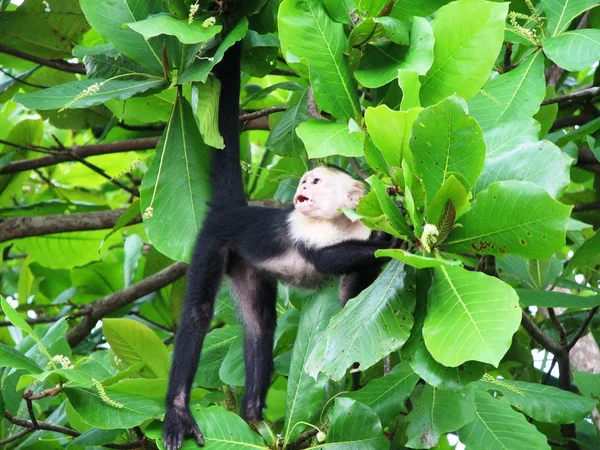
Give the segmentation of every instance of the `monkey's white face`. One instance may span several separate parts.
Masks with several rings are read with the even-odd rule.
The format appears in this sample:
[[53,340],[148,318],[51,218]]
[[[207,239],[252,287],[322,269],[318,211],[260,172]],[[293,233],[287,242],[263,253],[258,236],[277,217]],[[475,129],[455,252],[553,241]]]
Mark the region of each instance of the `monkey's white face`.
[[304,174],[300,181],[298,188],[294,197],[294,206],[301,214],[314,219],[331,220],[343,215],[339,208],[355,208],[358,204],[360,198],[366,193],[363,184],[341,171],[325,167],[319,167]]

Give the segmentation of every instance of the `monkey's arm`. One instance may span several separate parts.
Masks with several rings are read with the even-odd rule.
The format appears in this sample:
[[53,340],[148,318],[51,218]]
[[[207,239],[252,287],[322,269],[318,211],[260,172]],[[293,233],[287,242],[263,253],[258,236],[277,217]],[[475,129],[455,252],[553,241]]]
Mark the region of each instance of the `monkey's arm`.
[[307,252],[306,256],[309,261],[313,263],[317,271],[325,275],[340,275],[352,273],[371,266],[380,264],[390,259],[384,258],[375,258],[374,251],[389,247],[389,243],[385,242],[363,241],[349,241],[319,249],[312,249]]

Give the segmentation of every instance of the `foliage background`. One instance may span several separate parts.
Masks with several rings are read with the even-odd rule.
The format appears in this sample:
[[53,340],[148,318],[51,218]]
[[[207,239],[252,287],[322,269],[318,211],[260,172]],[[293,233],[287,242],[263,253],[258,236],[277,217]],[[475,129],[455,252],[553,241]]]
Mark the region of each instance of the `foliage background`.
[[172,343],[181,306],[187,260],[210,197],[207,174],[212,148],[223,147],[217,124],[219,82],[209,73],[233,43],[243,41],[242,127],[243,167],[248,199],[260,205],[289,204],[300,175],[318,161],[335,163],[366,179],[372,190],[349,216],[404,240],[403,248],[379,252],[393,259],[375,283],[340,312],[334,283],[316,293],[280,286],[274,374],[264,421],[252,428],[236,415],[243,390],[242,331],[226,286],[220,294],[193,391],[192,410],[205,435],[207,448],[317,448],[362,449],[443,448],[496,449],[600,448],[597,402],[600,397],[599,301],[600,199],[599,111],[600,10],[594,0],[487,1],[257,0],[237,3],[233,28],[223,29],[222,14],[205,1],[75,0],[0,0],[0,221],[2,320],[0,324],[1,444],[11,448],[162,448],[161,429]]

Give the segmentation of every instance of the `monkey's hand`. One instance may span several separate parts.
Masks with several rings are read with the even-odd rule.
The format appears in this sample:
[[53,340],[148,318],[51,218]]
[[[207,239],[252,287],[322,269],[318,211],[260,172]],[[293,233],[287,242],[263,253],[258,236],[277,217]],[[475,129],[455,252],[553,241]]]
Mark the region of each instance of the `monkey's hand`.
[[182,447],[185,436],[191,435],[195,437],[196,441],[200,447],[204,447],[204,440],[203,435],[188,408],[168,407],[166,415],[163,430],[163,438],[166,450],[178,450]]

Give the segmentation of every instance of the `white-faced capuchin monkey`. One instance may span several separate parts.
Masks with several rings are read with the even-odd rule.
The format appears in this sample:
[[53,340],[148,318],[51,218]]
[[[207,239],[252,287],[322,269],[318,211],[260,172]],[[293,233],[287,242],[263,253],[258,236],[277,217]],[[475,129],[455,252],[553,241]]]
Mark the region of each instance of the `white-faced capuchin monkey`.
[[167,450],[179,450],[186,435],[192,435],[201,447],[204,443],[203,436],[189,410],[190,392],[199,361],[202,345],[213,316],[214,303],[224,274],[228,275],[245,327],[245,391],[240,412],[247,421],[261,420],[273,367],[272,349],[276,322],[276,284],[278,280],[298,286],[318,287],[329,276],[341,276],[340,299],[342,306],[374,281],[383,262],[373,255],[377,249],[389,247],[389,242],[371,239],[371,230],[359,222],[350,222],[339,208],[355,208],[364,192],[364,185],[340,169],[327,166],[314,169],[303,175],[293,200],[294,208],[285,210],[248,206],[242,184],[238,122],[239,108],[241,46],[239,42],[229,49],[215,71],[221,83],[219,117],[219,128],[225,143],[224,151],[214,151],[211,175],[212,202],[198,238],[188,272],[184,307],[176,337],[166,405],[166,413],[163,436]]

